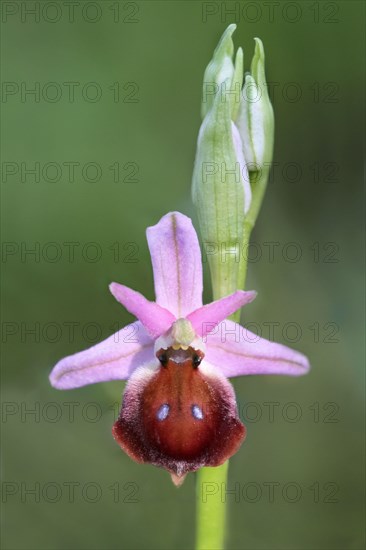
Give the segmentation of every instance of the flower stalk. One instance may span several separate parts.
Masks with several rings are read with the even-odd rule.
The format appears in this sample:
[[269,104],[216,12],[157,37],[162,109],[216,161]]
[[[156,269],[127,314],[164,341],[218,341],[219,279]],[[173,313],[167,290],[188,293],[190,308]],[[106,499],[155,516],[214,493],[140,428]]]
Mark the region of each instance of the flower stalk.
[[203,468],[199,470],[196,489],[197,493],[197,507],[196,511],[197,517],[196,550],[201,550],[222,549],[225,541],[226,521],[226,505],[222,497],[223,492],[221,488],[226,487],[228,471],[229,461],[227,461],[222,465],[215,468]]

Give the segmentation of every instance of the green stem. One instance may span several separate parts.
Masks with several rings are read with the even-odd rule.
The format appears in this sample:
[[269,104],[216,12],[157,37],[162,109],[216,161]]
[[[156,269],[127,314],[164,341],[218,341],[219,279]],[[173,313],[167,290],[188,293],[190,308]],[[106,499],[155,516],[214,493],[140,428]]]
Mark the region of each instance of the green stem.
[[199,470],[197,474],[197,484],[196,488],[197,494],[197,522],[196,545],[196,550],[222,550],[224,546],[226,518],[226,507],[224,499],[221,497],[226,489],[229,460],[221,466],[214,468],[205,467]]

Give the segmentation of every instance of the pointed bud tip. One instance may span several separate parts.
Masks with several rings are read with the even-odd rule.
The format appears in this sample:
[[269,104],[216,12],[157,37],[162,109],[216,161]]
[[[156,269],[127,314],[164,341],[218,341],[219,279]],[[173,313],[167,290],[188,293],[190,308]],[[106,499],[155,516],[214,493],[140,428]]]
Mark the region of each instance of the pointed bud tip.
[[239,47],[236,53],[236,59],[239,60],[243,60],[244,52],[243,53],[243,48],[241,47]]
[[262,40],[258,37],[254,37],[255,45],[255,51],[259,51],[257,52],[264,57],[264,48]]
[[235,31],[237,27],[238,26],[234,23],[233,23],[229,25],[228,25],[227,29],[224,31],[223,36],[225,35],[229,35],[232,36],[232,35]]
[[254,37],[254,41],[259,45],[263,46],[263,44],[262,40],[258,37]]
[[255,44],[255,49],[251,64],[251,72],[254,78],[259,85],[261,80],[265,81],[264,64],[265,66],[265,56],[263,43],[260,38],[256,37],[254,38]]
[[227,27],[227,28],[222,35],[214,53],[214,57],[218,55],[222,52],[227,52],[231,57],[233,54],[234,50],[234,46],[232,40],[232,36],[237,27],[236,24],[232,24]]

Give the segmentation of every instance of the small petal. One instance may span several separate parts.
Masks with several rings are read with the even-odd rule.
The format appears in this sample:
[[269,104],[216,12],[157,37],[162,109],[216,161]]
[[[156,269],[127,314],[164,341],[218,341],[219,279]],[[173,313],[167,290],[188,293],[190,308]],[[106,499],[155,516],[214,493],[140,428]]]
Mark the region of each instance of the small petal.
[[116,283],[111,283],[109,287],[112,294],[128,311],[138,318],[145,328],[151,338],[156,339],[164,333],[171,327],[175,320],[175,316],[166,309],[160,306],[156,303],[148,300],[141,294],[123,285]]
[[60,360],[53,369],[50,375],[50,381],[52,386],[58,389],[71,389],[94,383],[116,380],[126,380],[134,370],[140,365],[153,357],[153,342],[140,322],[136,322],[125,327],[102,342],[86,350]]
[[204,306],[189,314],[187,318],[191,323],[197,335],[204,337],[213,330],[218,324],[240,308],[241,307],[251,302],[256,298],[256,291],[244,291],[238,290],[232,294]]
[[202,306],[202,266],[200,249],[196,233],[189,218],[177,212],[172,212],[163,217],[158,224],[147,229],[147,237],[153,266],[156,300],[158,304],[172,312],[177,318],[186,316],[186,314]]
[[230,377],[245,375],[264,375],[269,374],[299,376],[307,373],[310,367],[307,357],[302,354],[283,345],[268,341],[247,330],[239,324],[226,320],[217,327],[214,332],[208,335],[206,339],[206,354],[207,360],[217,367],[225,376]]

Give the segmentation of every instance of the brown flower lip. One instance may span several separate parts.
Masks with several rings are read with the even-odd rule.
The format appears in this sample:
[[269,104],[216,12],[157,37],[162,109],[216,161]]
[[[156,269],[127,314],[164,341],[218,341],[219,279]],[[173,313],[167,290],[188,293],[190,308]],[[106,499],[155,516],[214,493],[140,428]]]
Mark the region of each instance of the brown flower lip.
[[[132,377],[126,388],[120,415],[113,427],[113,436],[124,451],[137,462],[148,463],[164,468],[170,473],[174,484],[180,485],[188,472],[193,472],[204,466],[218,466],[222,464],[236,452],[245,438],[245,428],[238,416],[233,388],[227,379],[200,367],[204,357],[204,353],[189,346],[187,350],[169,348],[165,350],[158,350],[157,355],[159,362],[154,373],[147,379],[146,383],[135,383]],[[137,374],[141,381],[141,373]]]

